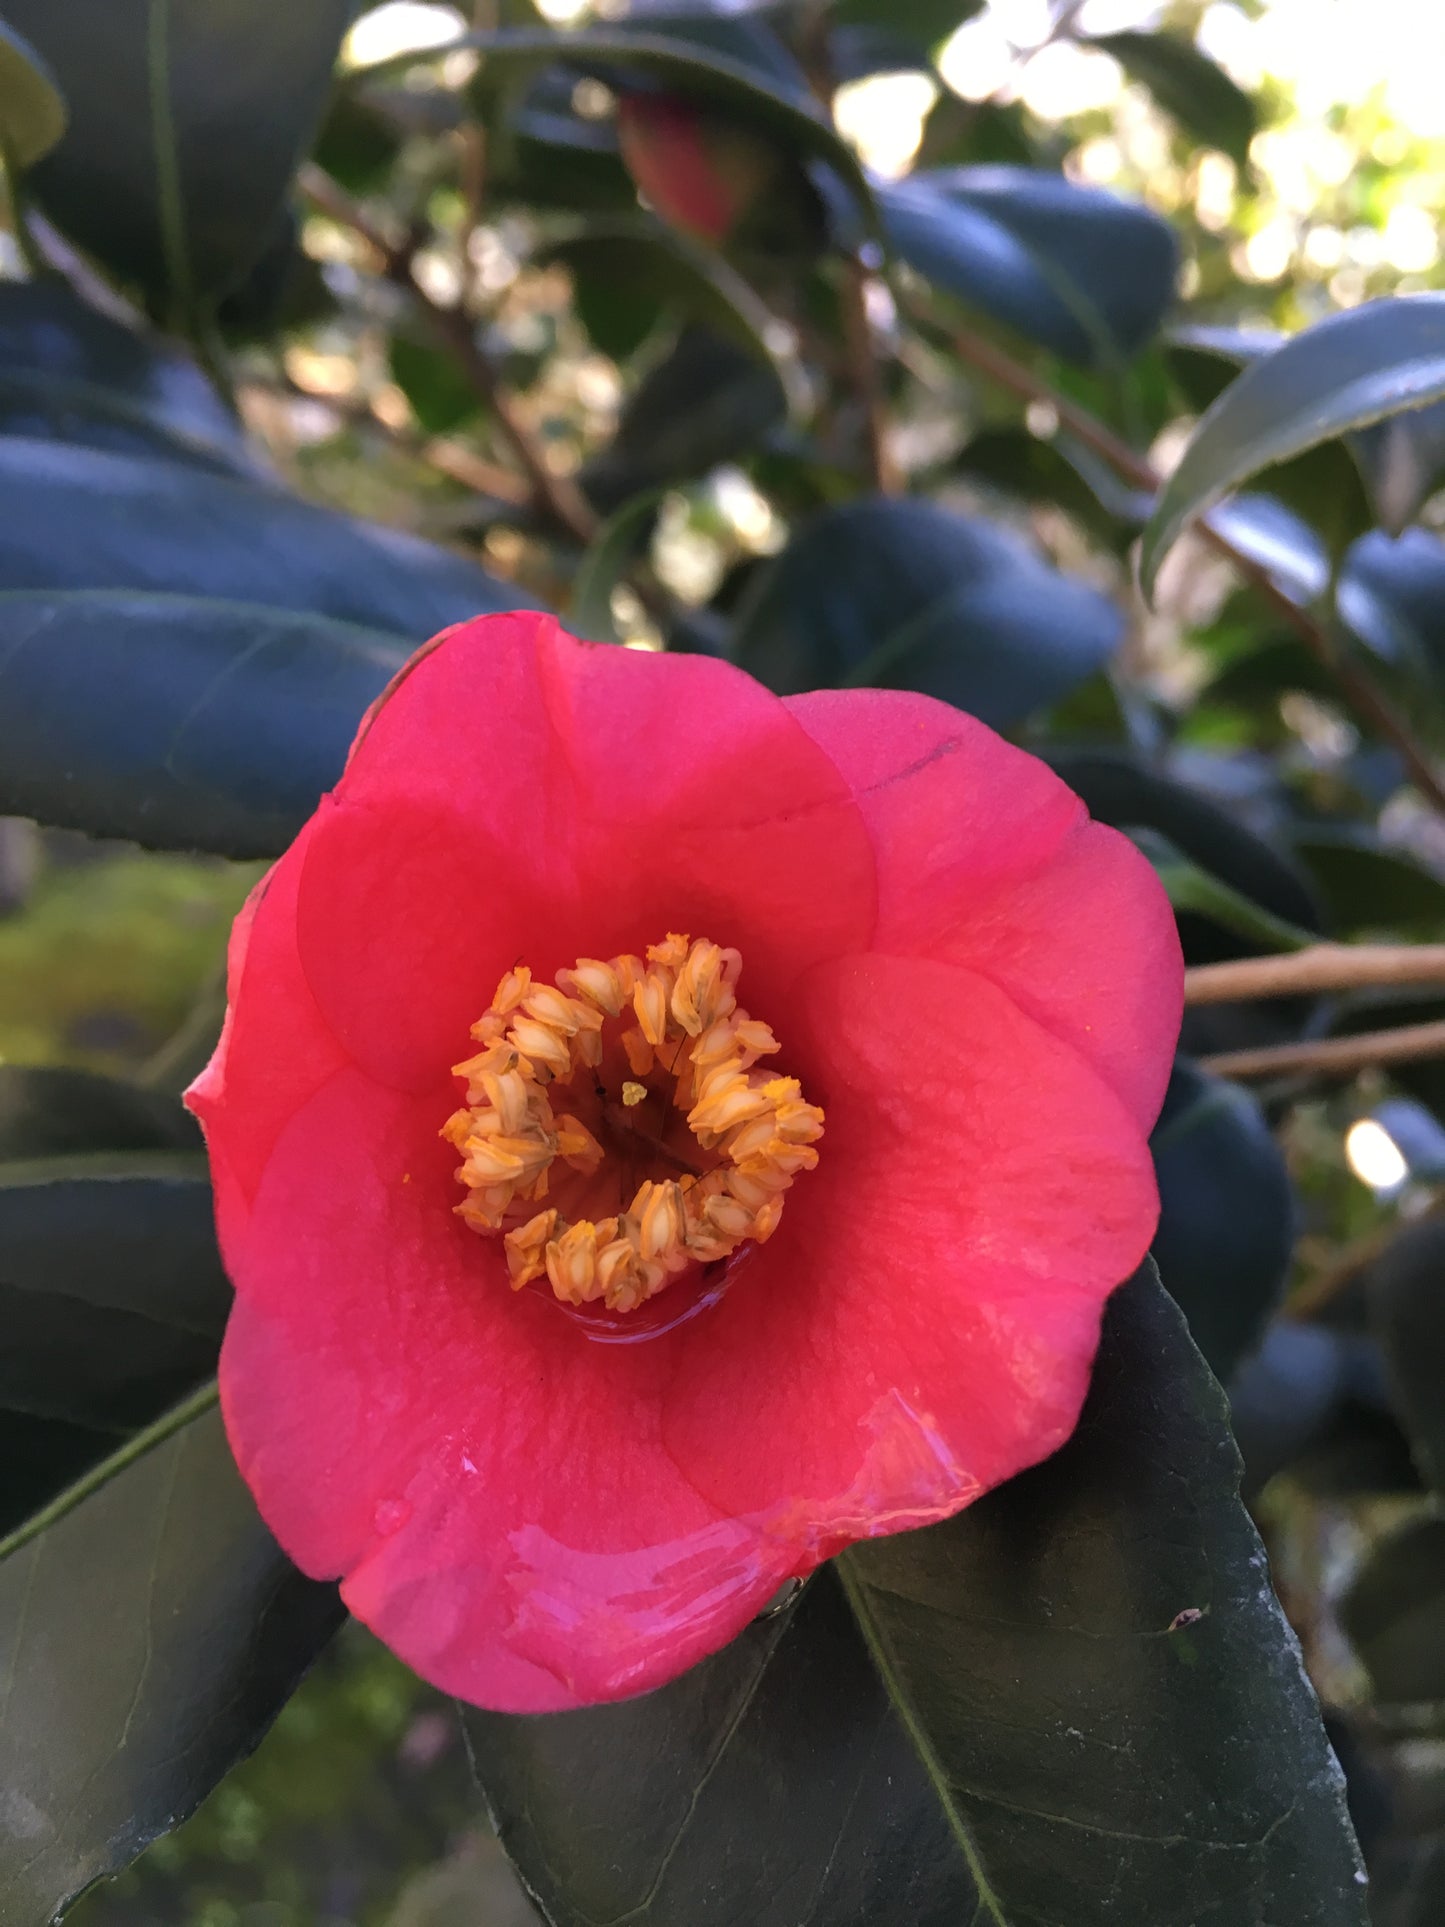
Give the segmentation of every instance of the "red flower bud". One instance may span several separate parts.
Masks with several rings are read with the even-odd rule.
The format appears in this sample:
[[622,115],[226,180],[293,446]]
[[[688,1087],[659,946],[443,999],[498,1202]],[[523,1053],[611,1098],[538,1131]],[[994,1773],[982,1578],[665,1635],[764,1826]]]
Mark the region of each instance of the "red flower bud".
[[717,246],[726,240],[776,175],[778,162],[773,148],[744,129],[726,123],[685,98],[638,93],[621,97],[616,115],[621,156],[635,184],[659,215],[687,233]]
[[279,1542],[310,1575],[340,1577],[347,1605],[428,1680],[482,1706],[533,1712],[622,1697],[660,1684],[733,1637],[781,1586],[855,1540],[939,1520],[1058,1447],[1077,1423],[1106,1296],[1145,1254],[1158,1208],[1146,1137],[1162,1098],[1180,1013],[1183,972],[1172,916],[1150,866],[1042,764],[947,705],[901,692],[853,690],[781,700],[723,662],[575,643],[549,617],[517,613],[464,624],[421,651],[369,714],[338,786],[251,898],[231,942],[229,1018],[214,1060],[188,1095],[208,1134],[223,1252],[237,1292],[222,1354],[222,1408],[238,1463]]

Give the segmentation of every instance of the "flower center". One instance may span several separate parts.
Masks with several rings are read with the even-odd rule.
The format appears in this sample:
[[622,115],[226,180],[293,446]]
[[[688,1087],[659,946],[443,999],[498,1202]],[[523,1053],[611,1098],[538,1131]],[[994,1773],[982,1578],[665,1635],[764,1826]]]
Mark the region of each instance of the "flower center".
[[478,1233],[502,1236],[514,1289],[546,1274],[558,1299],[577,1306],[601,1300],[610,1311],[632,1311],[689,1269],[727,1258],[747,1241],[764,1242],[778,1226],[784,1195],[798,1171],[816,1166],[824,1113],[803,1099],[798,1081],[755,1066],[780,1048],[769,1028],[737,1004],[740,953],[671,933],[645,955],[581,960],[549,984],[535,984],[526,966],[509,971],[471,1034],[484,1048],[453,1070],[467,1083],[466,1104],[450,1117],[440,1133],[463,1154],[456,1176],[468,1193],[456,1212]]

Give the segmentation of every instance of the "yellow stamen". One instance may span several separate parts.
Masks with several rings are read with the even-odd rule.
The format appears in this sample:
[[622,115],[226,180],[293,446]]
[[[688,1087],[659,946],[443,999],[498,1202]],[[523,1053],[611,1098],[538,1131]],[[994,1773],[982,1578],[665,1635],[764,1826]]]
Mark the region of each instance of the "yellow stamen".
[[[690,1268],[727,1258],[746,1242],[763,1243],[775,1230],[795,1174],[815,1166],[824,1113],[804,1100],[797,1080],[752,1068],[780,1048],[771,1030],[736,1003],[742,956],[708,941],[671,933],[642,957],[584,958],[541,985],[522,964],[509,971],[471,1034],[483,1049],[454,1068],[466,1087],[466,1103],[442,1125],[441,1135],[462,1154],[456,1176],[467,1192],[456,1210],[481,1235],[502,1236],[514,1289],[546,1275],[557,1298],[577,1306],[601,1300],[612,1311],[631,1311]],[[612,1216],[567,1215],[573,1196],[590,1207],[610,1196]],[[640,1109],[655,1094],[662,1108]],[[573,1108],[553,1107],[562,1095]]]

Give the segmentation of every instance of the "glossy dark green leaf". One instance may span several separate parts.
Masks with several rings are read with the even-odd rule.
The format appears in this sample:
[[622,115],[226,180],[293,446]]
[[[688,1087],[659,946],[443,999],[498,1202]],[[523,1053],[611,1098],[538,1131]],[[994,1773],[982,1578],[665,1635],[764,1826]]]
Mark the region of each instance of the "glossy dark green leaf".
[[1049,171],[1004,165],[927,170],[877,189],[891,251],[934,285],[1044,347],[1084,364],[1117,362],[1140,349],[1156,331],[1173,297],[1178,255],[1172,229],[1152,210],[1097,188],[1077,184]]
[[[1111,749],[1048,749],[1046,758],[1082,797],[1095,817],[1126,831],[1147,827],[1166,838],[1203,870],[1287,924],[1315,933],[1322,929],[1322,912],[1306,872],[1281,848],[1257,835],[1200,788],[1147,766],[1136,756]],[[1243,1004],[1194,1006],[1185,1013],[1184,1050],[1199,1055],[1297,1036],[1313,1010],[1308,999],[1272,999]],[[1245,939],[1213,917],[1191,910],[1178,913],[1181,941],[1188,964],[1215,962],[1261,952],[1266,946]]]
[[0,1406],[0,1537],[12,1532],[117,1449],[116,1434],[11,1412]]
[[1433,1512],[1419,1516],[1374,1545],[1340,1601],[1340,1619],[1380,1701],[1401,1703],[1445,1701],[1445,1519]]
[[[1377,523],[1390,534],[1398,534],[1412,522],[1419,509],[1445,475],[1445,403],[1418,406],[1348,433],[1344,439],[1362,478]],[[1282,345],[1289,338],[1273,330],[1189,325],[1170,333],[1169,363],[1192,408],[1200,413],[1217,399],[1236,371]]]
[[1128,831],[1132,839],[1154,868],[1176,913],[1201,916],[1250,943],[1270,952],[1306,948],[1312,933],[1275,915],[1189,858],[1165,836],[1152,829],[1137,826]]
[[662,494],[654,490],[633,499],[607,519],[580,560],[574,581],[567,621],[570,632],[585,639],[607,642],[621,641],[611,608],[612,594],[638,552],[643,549],[656,522]]
[[[9,1532],[116,1448],[115,1430],[35,1416],[37,1408],[59,1410],[77,1391],[68,1369],[81,1337],[76,1321],[93,1315],[63,1296],[24,1297],[15,1284],[8,1252],[0,1247],[0,1296],[7,1296],[5,1349],[0,1354],[0,1380],[11,1382],[19,1373],[22,1410],[8,1410],[0,1394],[0,1537]],[[78,1154],[201,1151],[199,1128],[176,1096],[70,1068],[0,1064],[0,1174],[14,1161],[74,1159]],[[148,1421],[167,1403],[166,1394],[186,1387],[214,1368],[215,1341],[207,1343],[199,1372],[187,1360],[183,1377],[156,1376],[157,1340],[174,1353],[195,1343],[183,1333],[175,1340],[121,1314],[123,1336],[153,1342],[140,1356],[157,1396],[150,1406],[133,1401],[129,1410]],[[108,1353],[98,1374],[95,1346],[82,1346],[81,1357],[114,1412],[117,1357]],[[13,1206],[10,1229],[22,1230],[21,1215],[27,1215],[33,1232],[48,1203],[44,1197],[2,1199]],[[213,1252],[202,1260],[196,1280],[203,1296],[215,1278]],[[211,1241],[204,1211],[191,1227],[203,1253]],[[68,1224],[56,1256],[71,1264],[76,1251]],[[34,1347],[47,1325],[51,1342],[41,1358]],[[38,1254],[42,1277],[51,1273],[44,1248]],[[29,1262],[33,1280],[37,1259],[32,1238]],[[31,1342],[28,1353],[19,1340],[27,1329]],[[122,1186],[110,1193],[123,1207]]]
[[1329,317],[1248,365],[1199,422],[1177,468],[1166,483],[1144,538],[1140,568],[1145,591],[1151,594],[1162,559],[1187,524],[1260,471],[1338,436],[1445,397],[1445,294],[1383,298]]
[[0,592],[0,810],[97,835],[125,837],[151,847],[204,850],[233,857],[274,856],[284,850],[339,774],[362,715],[405,659],[407,647],[396,638],[325,619],[254,605],[125,591],[85,590],[65,592]]
[[[1345,551],[1336,587],[1335,608],[1342,646],[1363,645],[1376,659],[1367,668],[1399,708],[1410,713],[1416,732],[1428,746],[1445,741],[1445,544],[1431,531],[1413,527],[1394,539],[1377,530],[1352,543]],[[1294,514],[1269,497],[1247,495],[1217,506],[1210,519],[1237,551],[1262,564],[1289,599],[1306,605],[1325,596],[1330,569],[1325,544]],[[1339,687],[1328,669],[1311,660],[1300,641],[1276,622],[1256,656],[1232,659],[1208,689],[1208,700],[1241,701],[1268,708],[1288,689],[1301,689],[1337,703]],[[1382,740],[1365,719],[1356,715],[1355,724],[1380,747]]]
[[583,467],[579,480],[589,499],[604,515],[646,491],[699,478],[715,467],[751,452],[786,420],[789,400],[774,368],[718,333],[693,323],[683,329],[672,349],[649,370],[625,404],[612,443]]
[[489,192],[496,202],[565,210],[572,217],[589,210],[635,213],[637,202],[635,187],[620,157],[614,119],[587,119],[577,112],[574,99],[578,75],[559,64],[482,99],[489,149]]
[[1445,544],[1431,531],[1411,528],[1395,539],[1377,531],[1354,544],[1347,556],[1338,591],[1338,611],[1343,622],[1369,648],[1419,686],[1445,689]]
[[1262,631],[1258,644],[1230,657],[1200,691],[1200,703],[1207,707],[1238,705],[1251,711],[1274,735],[1284,730],[1278,707],[1282,695],[1298,690],[1332,702],[1338,699],[1338,687],[1329,669],[1293,634],[1284,630]]
[[1371,1927],[1434,1927],[1445,1915],[1445,1834],[1437,1831],[1404,1838],[1391,1844],[1371,1873]]
[[1445,404],[1436,403],[1389,417],[1354,433],[1348,440],[1365,480],[1379,525],[1390,534],[1401,534],[1445,477]]
[[1445,1383],[1445,1223],[1429,1220],[1405,1228],[1371,1268],[1368,1280],[1373,1323],[1381,1344],[1399,1412],[1421,1470],[1437,1494],[1445,1493],[1445,1401],[1440,1392]]
[[[734,45],[730,53],[664,32],[645,31],[620,24],[567,32],[515,30],[481,31],[459,37],[452,45],[482,53],[481,90],[561,59],[583,73],[598,73],[612,84],[629,76],[712,105],[798,156],[825,162],[847,187],[865,214],[873,205],[869,181],[856,157],[801,85],[775,76],[759,60]],[[422,58],[436,58],[434,50],[422,56],[403,54],[358,73],[360,85],[398,73]]]
[[1087,449],[1063,435],[1040,439],[1023,426],[989,428],[971,438],[956,463],[962,474],[1024,500],[1054,502],[1099,539],[1116,548],[1147,519],[1153,497],[1127,487]]
[[860,24],[885,27],[913,38],[926,47],[935,47],[950,36],[958,27],[982,11],[986,0],[836,0],[830,10],[831,18],[841,26]]
[[70,1156],[78,1153],[200,1150],[202,1141],[196,1121],[172,1094],[69,1067],[0,1063],[0,1167],[12,1160]]
[[1373,527],[1375,517],[1361,473],[1345,440],[1326,441],[1267,469],[1254,478],[1252,486],[1276,498],[1318,532],[1329,555],[1338,555],[1351,543]]
[[240,278],[228,288],[216,306],[216,329],[226,345],[241,348],[256,345],[272,347],[278,336],[318,326],[335,318],[340,307],[323,267],[303,246],[301,221],[294,205],[283,205],[272,222],[260,253]]
[[[1384,1772],[1367,1710],[1325,1707],[1324,1728],[1346,1779],[1349,1816],[1373,1882],[1380,1844],[1393,1823],[1395,1805],[1392,1788]],[[1372,1927],[1381,1927],[1376,1915],[1377,1892],[1373,1884],[1370,1891],[1370,1915]]]
[[660,4],[631,4],[625,15],[627,31],[674,41],[705,56],[718,55],[772,85],[794,100],[806,100],[810,91],[806,72],[793,51],[772,25],[767,7],[741,8],[673,4],[671,0],[660,0]]
[[384,183],[401,147],[404,130],[387,111],[386,93],[378,99],[356,89],[342,87],[334,91],[311,149],[312,158],[330,176],[353,193],[367,193]]
[[813,1581],[800,1600],[667,1688],[626,1705],[536,1719],[467,1714],[474,1764],[509,1851],[555,1927],[626,1921],[633,1927],[1039,1927],[1150,1923],[1150,1927],[1361,1927],[1364,1884],[1344,1815],[1343,1785],[1237,1489],[1238,1467],[1221,1396],[1167,1298],[1146,1271],[1111,1300],[1094,1382],[1077,1435],[1058,1453],[941,1526],[857,1546]]
[[1231,1376],[1229,1387],[1233,1431],[1245,1464],[1245,1495],[1250,1498],[1281,1471],[1296,1469],[1302,1458],[1328,1440],[1349,1398],[1353,1365],[1351,1337],[1334,1330],[1282,1318],[1268,1327],[1261,1345]]
[[430,434],[445,434],[479,415],[485,405],[474,384],[466,377],[452,352],[442,342],[397,332],[389,342],[389,359],[391,375],[404,394],[421,428]]
[[7,1339],[0,1351],[0,1406],[16,1413],[102,1430],[127,1431],[151,1421],[170,1404],[213,1374],[231,1295],[216,1249],[210,1185],[201,1153],[105,1153],[52,1156],[0,1164],[0,1311]]
[[30,177],[36,201],[60,229],[118,275],[141,284],[160,311],[177,319],[193,319],[204,303],[236,282],[261,251],[291,177],[321,118],[335,57],[353,11],[348,0],[314,0],[284,8],[263,0],[113,0],[98,9],[85,0],[6,0],[6,17],[38,46],[56,74],[71,115],[66,135]]
[[0,436],[0,580],[6,591],[129,589],[208,598],[325,616],[420,642],[447,624],[513,605],[513,592],[469,560],[405,533],[322,508],[278,490],[160,460]]
[[1101,667],[1123,636],[1123,618],[1107,597],[1052,570],[1011,536],[982,521],[957,515],[929,501],[872,498],[823,512],[804,525],[738,611],[735,659],[770,687],[784,694],[846,683],[912,689],[947,700],[999,728],[1057,700]]
[[1191,41],[1173,32],[1123,31],[1091,37],[1085,44],[1112,55],[1131,79],[1140,82],[1197,143],[1227,153],[1242,170],[1248,167],[1250,144],[1259,122],[1255,100]]
[[1057,130],[1046,129],[1034,120],[1022,101],[966,101],[945,88],[924,122],[923,133],[915,164],[921,171],[958,165],[995,164],[1030,167],[1049,163],[1050,135],[1057,137]]
[[795,405],[801,407],[806,392],[794,359],[778,348],[780,326],[748,282],[719,255],[654,221],[620,220],[594,223],[581,232],[551,242],[538,253],[538,265],[557,263],[570,269],[581,299],[584,290],[612,286],[649,310],[654,321],[665,308],[741,346],[774,372]]
[[248,446],[241,425],[194,362],[160,337],[147,336],[87,304],[58,275],[27,282],[0,282],[0,433],[56,440],[127,453],[149,454],[255,477],[262,467]]
[[1220,324],[1184,323],[1168,329],[1164,344],[1169,371],[1191,411],[1201,413],[1216,401],[1241,368],[1272,352],[1290,338],[1280,330],[1266,326],[1239,327]]
[[6,163],[24,171],[49,152],[64,135],[67,120],[66,105],[47,63],[30,43],[4,21],[0,19],[0,154]]
[[1162,1206],[1152,1251],[1164,1285],[1186,1315],[1193,1338],[1216,1375],[1223,1381],[1258,1343],[1283,1294],[1295,1233],[1293,1190],[1284,1157],[1256,1100],[1245,1088],[1211,1076],[1183,1058],[1175,1066],[1151,1143]]
[[655,297],[635,287],[629,280],[613,275],[601,256],[591,262],[584,260],[574,265],[572,273],[572,304],[577,317],[595,348],[618,364],[627,363],[666,322],[666,309]]
[[[1374,472],[1361,445],[1362,432],[1322,441],[1261,469],[1252,479],[1251,488],[1283,504],[1321,537],[1324,556],[1339,555],[1346,544],[1374,526],[1377,516],[1373,493]],[[1202,326],[1175,330],[1167,351],[1170,370],[1194,410],[1203,413],[1217,401],[1239,369],[1273,352],[1289,338],[1270,330]],[[1412,417],[1395,418],[1407,423]]]
[[0,1546],[0,1677],[8,1682],[0,1748],[0,1916],[8,1927],[44,1927],[87,1886],[127,1865],[150,1841],[186,1817],[229,1769],[252,1749],[342,1618],[335,1588],[306,1581],[287,1562],[261,1523],[230,1458],[211,1389],[173,1410]]
[[829,35],[828,47],[831,75],[836,83],[842,84],[879,75],[913,72],[933,75],[934,69],[924,42],[893,26],[861,22],[854,23],[840,22]]
[[1338,829],[1328,834],[1311,833],[1296,839],[1295,850],[1314,880],[1336,929],[1349,936],[1388,931],[1436,941],[1445,938],[1445,882],[1405,853],[1380,846],[1365,830]]
[[1237,553],[1259,563],[1294,602],[1317,602],[1327,592],[1330,572],[1330,555],[1319,533],[1280,500],[1265,493],[1249,491],[1218,504],[1210,520]]

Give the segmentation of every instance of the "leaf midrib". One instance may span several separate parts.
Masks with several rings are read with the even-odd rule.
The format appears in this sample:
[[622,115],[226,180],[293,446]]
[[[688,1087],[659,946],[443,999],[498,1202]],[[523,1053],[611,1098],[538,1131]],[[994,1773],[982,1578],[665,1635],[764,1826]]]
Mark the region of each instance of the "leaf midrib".
[[852,1573],[846,1553],[833,1563],[866,1647],[893,1706],[930,1781],[977,1890],[981,1906],[996,1927],[1012,1927],[989,1880],[981,1856],[962,1813],[954,1799],[948,1776],[927,1732],[903,1686],[899,1668],[867,1598],[865,1589]]

